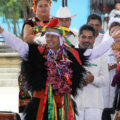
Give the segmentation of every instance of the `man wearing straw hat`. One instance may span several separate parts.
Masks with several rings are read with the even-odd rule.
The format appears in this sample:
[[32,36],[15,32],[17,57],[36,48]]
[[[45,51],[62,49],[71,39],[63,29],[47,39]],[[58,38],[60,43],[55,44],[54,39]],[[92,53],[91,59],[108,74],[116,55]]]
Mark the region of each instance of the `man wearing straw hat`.
[[[62,7],[59,8],[57,12],[56,17],[58,19],[59,23],[59,25],[65,27],[70,28],[71,23],[72,19],[76,16],[76,14],[71,16],[71,15],[70,11],[67,6],[67,1],[63,1],[62,3]],[[72,31],[75,35],[76,36],[70,35],[72,36],[67,36],[68,40],[75,46],[79,45],[78,44],[78,31],[74,29]]]

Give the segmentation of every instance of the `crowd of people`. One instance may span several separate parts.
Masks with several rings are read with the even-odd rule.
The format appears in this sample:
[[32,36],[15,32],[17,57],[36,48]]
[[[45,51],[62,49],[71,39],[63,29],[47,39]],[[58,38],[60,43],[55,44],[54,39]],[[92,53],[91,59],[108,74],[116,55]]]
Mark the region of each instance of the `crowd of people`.
[[[0,26],[0,33],[2,37],[4,37],[6,44],[16,50],[19,54],[23,60],[21,66],[21,71],[19,77],[19,111],[22,120],[113,120],[120,120],[120,101],[119,97],[120,93],[119,89],[120,87],[120,20],[119,15],[113,17],[113,13],[117,13],[118,12],[112,11],[108,29],[104,34],[100,33],[102,26],[102,20],[100,16],[96,14],[92,14],[88,16],[87,23],[81,27],[78,32],[69,29],[74,15],[72,17],[70,12],[65,3],[63,5],[57,12],[56,17],[51,17],[50,12],[51,0],[33,0],[33,10],[35,13],[35,17],[30,18],[26,20],[23,26],[23,38],[21,39],[9,33]],[[116,1],[116,7],[120,6],[120,2]]]

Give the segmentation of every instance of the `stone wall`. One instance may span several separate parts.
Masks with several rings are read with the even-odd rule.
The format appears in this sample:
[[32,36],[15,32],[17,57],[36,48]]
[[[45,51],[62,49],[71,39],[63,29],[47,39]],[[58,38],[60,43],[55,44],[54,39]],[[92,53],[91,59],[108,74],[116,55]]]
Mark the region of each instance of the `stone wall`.
[[10,86],[8,87],[17,86],[18,84],[18,77],[20,70],[21,59],[18,54],[17,52],[12,52],[10,53],[0,53],[0,87]]

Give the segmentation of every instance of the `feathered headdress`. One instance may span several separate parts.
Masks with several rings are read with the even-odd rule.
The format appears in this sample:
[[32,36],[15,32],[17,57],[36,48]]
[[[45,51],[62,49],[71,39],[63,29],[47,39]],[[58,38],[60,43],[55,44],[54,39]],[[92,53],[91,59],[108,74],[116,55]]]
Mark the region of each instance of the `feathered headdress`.
[[57,26],[58,24],[58,19],[54,18],[54,20],[53,18],[47,26],[39,26],[39,25],[33,28],[33,32],[38,33],[39,32],[43,34],[47,32],[55,32],[59,34],[60,34],[60,35],[65,37],[67,35],[73,35],[71,34],[75,35],[74,34],[72,31],[69,31],[71,30],[65,27],[61,27]]
[[[39,0],[33,0],[33,5],[32,10],[33,8],[33,13],[36,13],[37,1],[41,1]],[[50,6],[51,6],[51,0],[45,0],[49,2]]]

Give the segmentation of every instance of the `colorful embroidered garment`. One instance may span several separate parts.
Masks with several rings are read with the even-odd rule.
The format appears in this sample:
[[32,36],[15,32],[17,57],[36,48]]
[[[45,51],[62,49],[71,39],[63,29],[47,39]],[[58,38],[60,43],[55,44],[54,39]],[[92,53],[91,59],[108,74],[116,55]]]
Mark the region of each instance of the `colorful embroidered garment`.
[[[64,45],[57,51],[56,55],[52,50],[50,50],[46,47],[45,51],[44,52],[45,55],[43,57],[48,61],[44,62],[47,67],[47,76],[48,81],[46,81],[46,85],[45,90],[44,92],[43,90],[39,92],[35,91],[32,97],[39,98],[41,102],[40,103],[38,109],[37,115],[36,116],[36,120],[42,120],[46,118],[45,116],[44,116],[46,104],[48,108],[47,115],[48,120],[73,120],[75,119],[75,115],[74,110],[71,99],[70,94],[72,90],[71,89],[71,85],[72,83],[70,79],[72,74],[72,70],[69,68],[71,61],[68,59],[67,52]],[[40,53],[43,53],[43,50],[39,45],[38,49]]]
[[70,86],[72,83],[70,79],[72,74],[72,70],[69,67],[69,66],[72,61],[69,60],[67,54],[65,47],[66,46],[62,46],[58,51],[59,52],[55,55],[53,51],[51,50],[50,49],[48,53],[44,53],[48,55],[44,57],[46,58],[47,56],[47,61],[45,65],[47,66],[48,74],[48,82],[49,80],[48,89],[48,120],[74,120],[74,112],[73,107],[71,101],[70,95],[71,91],[71,87]]
[[[73,96],[76,95],[77,88],[80,88],[86,82],[82,79],[83,77],[83,73],[86,73],[85,69],[84,69],[70,52],[66,50],[65,46],[61,46],[61,47],[57,52],[56,54],[50,50],[46,47],[44,47],[36,45],[29,45],[30,48],[28,57],[28,61],[25,61],[27,83],[28,87],[32,92],[33,90],[33,96],[31,100],[26,108],[25,113],[25,120],[75,120],[75,110],[73,101],[71,98],[71,93]],[[87,59],[83,56],[82,56],[84,51],[80,50],[79,54],[81,54],[81,60],[83,65],[85,65]]]
[[[88,58],[83,55],[83,54],[85,50],[78,49],[73,49],[70,44],[66,47],[63,43],[63,37],[64,37],[68,34],[73,34],[67,29],[55,28],[55,26],[53,26],[53,28],[49,26],[43,27],[36,26],[34,30],[34,31],[38,32],[40,31],[47,36],[49,34],[55,35],[59,37],[59,44],[55,50],[51,48],[51,50],[49,44],[43,45],[39,45],[29,44],[29,50],[27,58],[27,61],[25,61],[26,79],[28,87],[29,90],[33,91],[33,95],[32,99],[27,106],[25,111],[24,114],[24,120],[75,120],[75,114],[74,101],[71,97],[72,94],[74,98],[77,93],[77,89],[82,87],[85,83],[85,81],[83,77],[86,72],[85,68],[82,66],[86,64]],[[53,23],[53,21],[57,23],[57,19],[55,19],[51,22]],[[54,24],[49,24],[52,25]]]
[[31,99],[31,97],[27,90],[26,85],[27,84],[23,81],[25,81],[25,77],[23,73],[22,72],[19,76],[19,111],[20,113],[23,112],[26,106]]

